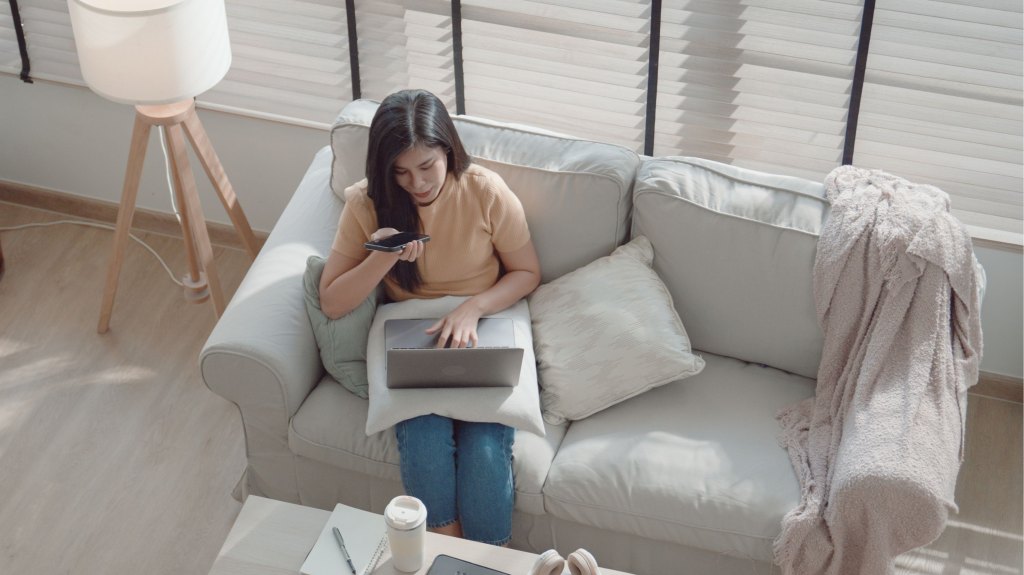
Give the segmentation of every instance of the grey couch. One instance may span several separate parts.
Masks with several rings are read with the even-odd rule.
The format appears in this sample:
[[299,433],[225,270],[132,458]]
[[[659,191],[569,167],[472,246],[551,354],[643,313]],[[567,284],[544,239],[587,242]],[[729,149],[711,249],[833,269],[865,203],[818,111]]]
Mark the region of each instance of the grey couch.
[[[693,344],[707,364],[700,375],[660,387],[581,420],[562,426],[547,426],[545,437],[518,431],[514,451],[516,496],[512,547],[540,551],[554,546],[564,554],[582,546],[593,551],[602,565],[639,574],[706,573],[774,573],[771,548],[783,515],[799,502],[799,487],[786,452],[777,444],[776,410],[813,395],[822,342],[813,307],[811,275],[817,235],[828,209],[820,183],[761,173],[691,158],[643,158],[625,149],[482,120],[459,118],[456,125],[475,160],[499,172],[523,201],[546,282],[607,254],[634,235],[645,234],[655,246],[655,269],[668,287]],[[367,404],[325,375],[303,303],[302,279],[307,255],[328,253],[343,203],[333,191],[362,178],[367,127],[376,104],[358,100],[344,109],[332,134],[332,146],[321,149],[201,353],[201,373],[210,389],[238,405],[244,426],[248,466],[236,496],[252,493],[329,510],[336,501],[379,512],[392,497],[402,492],[394,433],[365,434]]]

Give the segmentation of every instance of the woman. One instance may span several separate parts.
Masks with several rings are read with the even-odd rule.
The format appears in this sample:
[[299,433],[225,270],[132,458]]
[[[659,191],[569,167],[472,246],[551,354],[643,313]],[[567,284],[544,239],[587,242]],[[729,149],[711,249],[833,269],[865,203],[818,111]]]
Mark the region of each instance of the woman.
[[[477,344],[477,320],[506,308],[533,291],[540,281],[539,264],[520,202],[496,173],[471,163],[445,107],[436,96],[421,90],[403,90],[385,98],[371,121],[365,180],[346,190],[346,203],[320,285],[321,307],[330,318],[341,317],[357,307],[382,281],[390,301],[451,295],[472,296],[426,331],[438,335],[438,344],[461,348]],[[459,421],[431,414],[399,423],[396,428],[401,461],[401,475],[406,492],[422,500],[428,508],[428,527],[437,532],[504,546],[511,536],[511,517],[514,495],[511,462],[514,429],[500,424]],[[363,242],[385,238],[400,231],[430,234],[430,243],[412,242],[396,253],[365,250]]]

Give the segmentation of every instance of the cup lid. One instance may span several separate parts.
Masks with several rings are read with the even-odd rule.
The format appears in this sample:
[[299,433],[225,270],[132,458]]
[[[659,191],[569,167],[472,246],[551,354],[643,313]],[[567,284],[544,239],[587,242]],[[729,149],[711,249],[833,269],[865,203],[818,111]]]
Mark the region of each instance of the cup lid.
[[417,527],[426,520],[427,512],[426,506],[418,498],[403,495],[395,497],[387,506],[384,513],[387,524],[396,529],[403,530],[413,529]]

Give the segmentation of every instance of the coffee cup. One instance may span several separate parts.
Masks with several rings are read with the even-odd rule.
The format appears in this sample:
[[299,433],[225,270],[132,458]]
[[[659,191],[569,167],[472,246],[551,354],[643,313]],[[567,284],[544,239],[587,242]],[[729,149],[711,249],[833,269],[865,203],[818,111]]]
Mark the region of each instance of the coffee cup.
[[395,497],[387,506],[384,513],[393,565],[396,570],[407,572],[414,572],[419,570],[424,563],[425,549],[427,508],[418,498],[403,495]]

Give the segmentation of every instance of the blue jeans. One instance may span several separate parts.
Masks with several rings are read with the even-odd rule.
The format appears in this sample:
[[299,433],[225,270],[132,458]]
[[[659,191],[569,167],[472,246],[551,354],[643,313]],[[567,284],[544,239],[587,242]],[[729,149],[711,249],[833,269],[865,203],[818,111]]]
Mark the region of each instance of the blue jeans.
[[427,523],[430,528],[444,527],[460,520],[463,534],[468,539],[498,545],[506,544],[511,536],[511,518],[514,499],[513,473],[511,463],[515,428],[495,423],[466,422],[431,414],[398,423],[395,428],[400,454],[401,477],[407,494],[417,497],[426,505],[428,513]]

